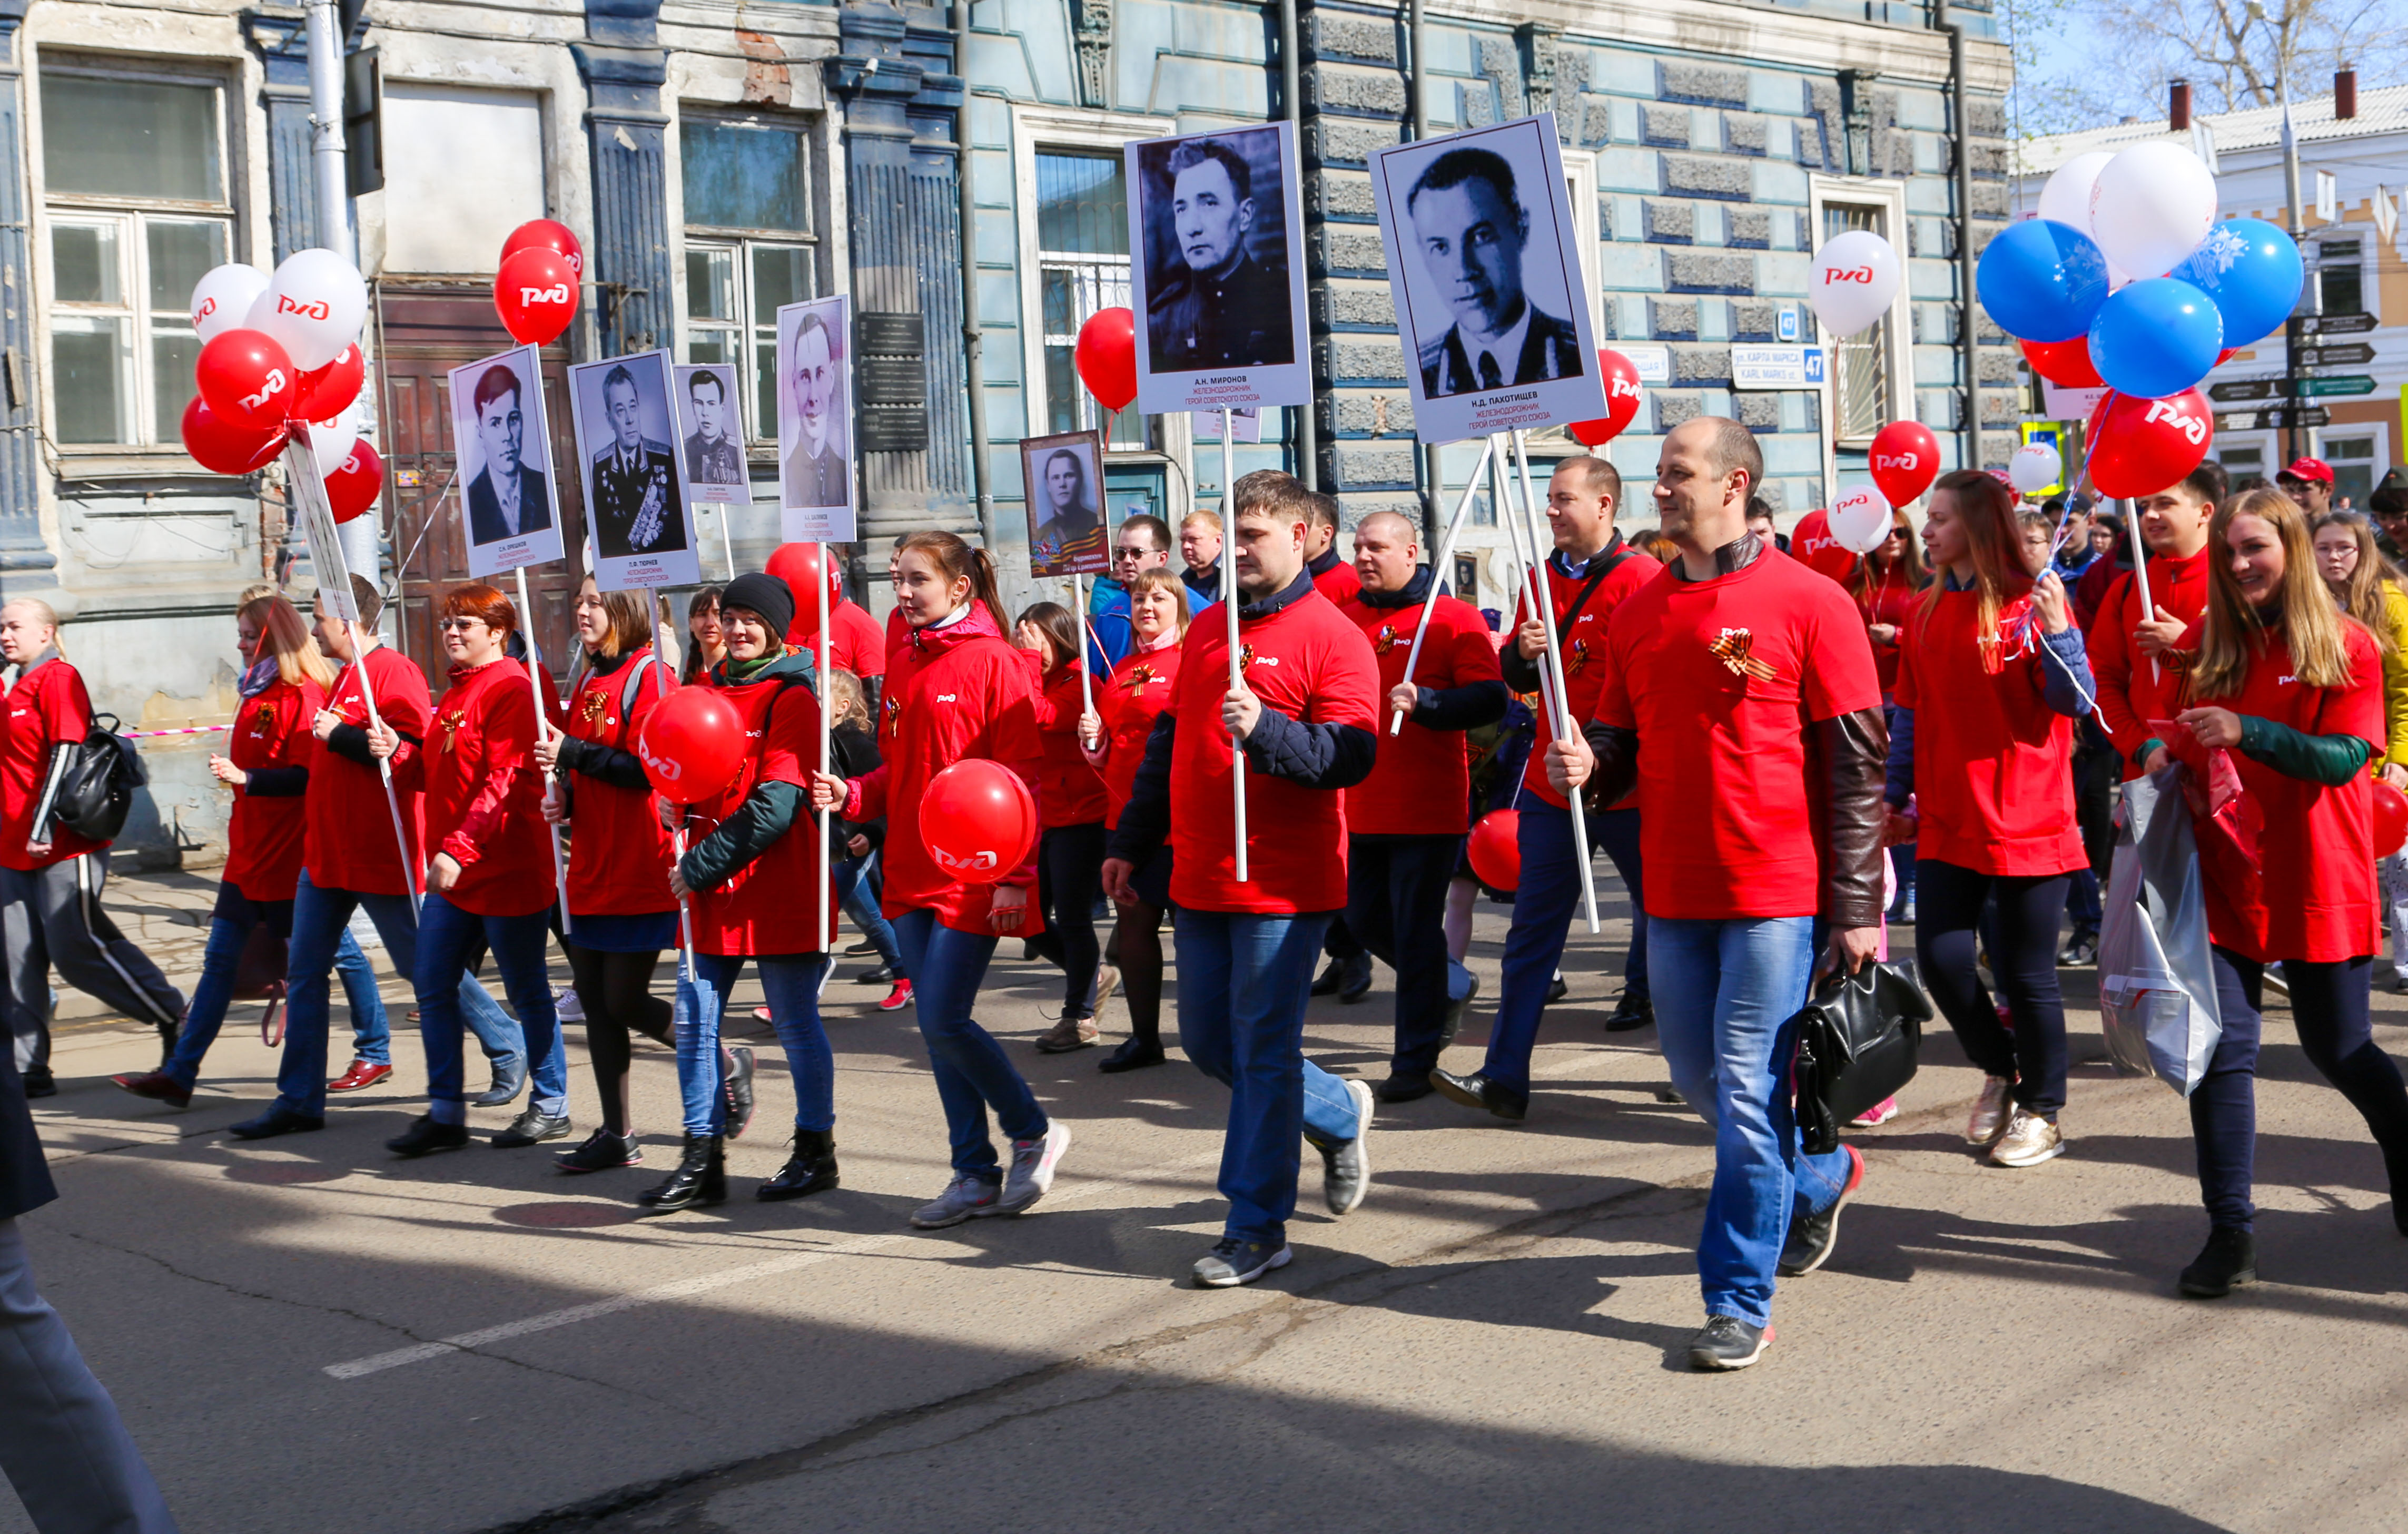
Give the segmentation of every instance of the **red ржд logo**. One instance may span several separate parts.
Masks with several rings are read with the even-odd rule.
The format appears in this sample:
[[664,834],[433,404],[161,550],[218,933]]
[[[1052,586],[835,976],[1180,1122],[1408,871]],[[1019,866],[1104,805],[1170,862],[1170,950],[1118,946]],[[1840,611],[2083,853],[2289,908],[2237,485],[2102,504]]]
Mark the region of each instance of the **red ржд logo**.
[[330,318],[330,306],[322,300],[308,301],[297,300],[288,295],[279,295],[276,313],[290,314],[322,322]]

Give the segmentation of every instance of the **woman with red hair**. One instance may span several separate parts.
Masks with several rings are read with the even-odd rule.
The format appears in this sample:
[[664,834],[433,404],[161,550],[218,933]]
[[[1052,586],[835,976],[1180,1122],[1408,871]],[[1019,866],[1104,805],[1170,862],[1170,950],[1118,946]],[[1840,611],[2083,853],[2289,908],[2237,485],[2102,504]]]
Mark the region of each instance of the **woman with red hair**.
[[430,1110],[387,1147],[407,1157],[466,1144],[459,986],[478,948],[488,947],[522,1025],[534,1082],[529,1107],[492,1141],[499,1149],[529,1146],[568,1135],[565,1055],[546,961],[546,943],[555,890],[550,831],[542,814],[543,773],[534,753],[540,731],[530,671],[505,650],[520,616],[500,590],[480,581],[454,588],[442,601],[437,629],[452,664],[449,691],[438,700],[423,751],[424,845],[433,852],[419,927],[414,980],[428,1065]]

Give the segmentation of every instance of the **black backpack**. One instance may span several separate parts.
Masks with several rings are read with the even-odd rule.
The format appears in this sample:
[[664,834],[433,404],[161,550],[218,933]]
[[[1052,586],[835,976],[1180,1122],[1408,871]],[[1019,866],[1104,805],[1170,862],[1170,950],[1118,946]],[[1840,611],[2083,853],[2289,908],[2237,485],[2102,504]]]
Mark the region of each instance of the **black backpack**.
[[68,756],[51,810],[56,823],[86,839],[106,844],[116,838],[128,817],[135,790],[148,783],[147,770],[133,741],[118,733],[121,722],[113,715],[95,713],[84,740],[61,748]]

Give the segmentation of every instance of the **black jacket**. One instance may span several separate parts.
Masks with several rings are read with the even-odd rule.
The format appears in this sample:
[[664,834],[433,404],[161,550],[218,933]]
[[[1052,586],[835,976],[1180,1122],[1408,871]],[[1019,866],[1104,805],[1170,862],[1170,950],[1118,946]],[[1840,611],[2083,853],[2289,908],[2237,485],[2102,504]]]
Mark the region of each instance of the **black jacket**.
[[13,1219],[52,1201],[57,1197],[10,1049],[0,1048],[0,1220]]

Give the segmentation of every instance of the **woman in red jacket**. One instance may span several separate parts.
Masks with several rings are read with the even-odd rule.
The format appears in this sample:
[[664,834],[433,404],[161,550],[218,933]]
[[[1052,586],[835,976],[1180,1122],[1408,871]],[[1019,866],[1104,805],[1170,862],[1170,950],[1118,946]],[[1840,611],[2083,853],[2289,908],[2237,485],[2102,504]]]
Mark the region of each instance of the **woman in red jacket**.
[[[975,1217],[1023,1213],[1046,1193],[1070,1131],[1047,1114],[996,1039],[971,1018],[972,1006],[999,936],[1034,936],[1043,919],[1028,903],[1035,868],[1025,862],[996,883],[964,883],[940,869],[924,840],[918,814],[930,780],[958,760],[998,761],[1036,789],[1042,760],[1032,679],[1004,635],[989,555],[949,532],[910,534],[898,546],[896,587],[908,633],[891,652],[883,697],[883,765],[857,781],[815,774],[814,800],[854,821],[887,816],[883,902],[915,985],[917,1021],[928,1047],[951,1136],[953,1178],[940,1197],[910,1216],[919,1228],[939,1228]],[[1008,1169],[1000,1163],[986,1125],[990,1107],[1012,1144]]]
[[[1902,640],[1891,723],[1887,799],[1895,811],[1914,796],[1917,846],[1917,950],[1924,981],[1969,1055],[1987,1077],[1965,1135],[2002,1167],[2033,1167],[2063,1152],[2057,1119],[2065,1100],[2067,1045],[2056,956],[2069,874],[2088,865],[2075,819],[2071,767],[2073,720],[2089,710],[2096,689],[2060,578],[2045,566],[2036,580],[2023,571],[2013,493],[1983,471],[1952,471],[1933,488],[1924,538],[1940,578],[1912,613]],[[2010,1032],[1976,970],[1976,933],[1985,900],[1995,896],[2000,918],[1989,961],[2014,1022]]]
[[420,920],[413,978],[428,1065],[430,1111],[387,1146],[398,1155],[417,1156],[467,1143],[463,1082],[460,984],[479,946],[489,948],[523,1032],[533,1082],[529,1107],[492,1141],[498,1148],[517,1148],[566,1137],[566,1062],[545,956],[551,912],[556,897],[551,831],[542,815],[543,773],[534,755],[539,727],[528,668],[505,653],[520,618],[509,598],[488,583],[455,587],[443,600],[437,625],[452,665],[449,689],[437,703],[423,751],[424,846],[432,851]]
[[567,931],[563,942],[584,1020],[591,1062],[601,1102],[602,1124],[582,1145],[555,1158],[565,1171],[588,1172],[638,1164],[642,1154],[634,1141],[628,1084],[635,1032],[668,1045],[672,1009],[650,990],[662,952],[678,944],[678,911],[668,885],[671,844],[652,806],[651,786],[633,747],[645,719],[677,683],[655,653],[652,599],[639,590],[602,593],[590,574],[579,589],[574,613],[584,662],[568,710],[566,735],[539,740],[533,753],[540,767],[556,774],[556,788],[543,799],[546,820],[570,827]]
[[[1133,646],[1096,695],[1096,710],[1080,720],[1080,738],[1087,761],[1102,770],[1109,824],[1116,826],[1128,800],[1155,721],[1168,709],[1190,614],[1183,581],[1165,567],[1144,571],[1127,584]],[[1112,947],[1130,1021],[1130,1038],[1098,1064],[1102,1072],[1122,1072],[1164,1061],[1158,1022],[1165,968],[1159,926],[1168,906],[1169,850],[1167,842],[1131,880],[1139,900],[1120,906]]]
[[1055,1027],[1037,1040],[1036,1048],[1051,1054],[1094,1046],[1097,1040],[1096,1016],[1118,982],[1117,972],[1102,964],[1092,915],[1101,886],[1107,798],[1102,778],[1081,751],[1076,731],[1084,704],[1079,623],[1062,605],[1040,601],[1025,610],[1015,625],[1015,641],[1038,691],[1033,709],[1042,747],[1037,898],[1045,928],[1028,939],[1030,948],[1066,973],[1065,1006]]
[[2302,1053],[2364,1117],[2384,1155],[2396,1226],[2408,1235],[2408,1093],[2397,1066],[2370,1035],[2370,977],[2381,939],[2368,760],[2384,749],[2386,732],[2380,646],[2370,632],[2337,609],[2319,578],[2305,514],[2282,492],[2259,488],[2218,509],[2211,524],[2208,610],[2164,658],[2186,672],[2171,753],[2203,781],[2213,753],[2229,758],[2254,814],[2195,816],[2217,992],[2221,1036],[2189,1100],[2201,1187],[2212,1227],[2205,1248],[2179,1278],[2183,1294],[2211,1298],[2256,1279],[2252,1186],[2255,1132],[2254,1088],[2264,968],[2280,963]]

